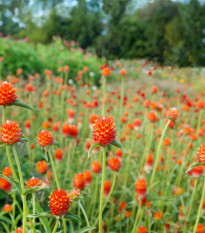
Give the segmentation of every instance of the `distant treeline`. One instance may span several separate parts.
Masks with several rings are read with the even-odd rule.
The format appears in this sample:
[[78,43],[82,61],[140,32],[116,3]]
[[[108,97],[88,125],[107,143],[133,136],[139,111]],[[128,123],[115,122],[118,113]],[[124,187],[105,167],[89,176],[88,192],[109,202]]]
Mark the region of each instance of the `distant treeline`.
[[27,0],[10,1],[6,0],[0,2],[1,15],[0,13],[0,31],[5,35],[12,35],[17,38],[28,37],[31,42],[38,43],[49,43],[53,36],[59,36],[68,41],[73,40],[78,41],[81,47],[88,50],[94,50],[98,56],[104,56],[110,59],[121,58],[131,59],[136,58],[146,58],[167,65],[190,66],[205,66],[205,4],[197,0],[174,2],[170,0],[156,0],[146,4],[142,7],[138,9],[138,3],[142,1],[130,0],[78,0],[74,1],[70,0],[37,0],[33,1]]

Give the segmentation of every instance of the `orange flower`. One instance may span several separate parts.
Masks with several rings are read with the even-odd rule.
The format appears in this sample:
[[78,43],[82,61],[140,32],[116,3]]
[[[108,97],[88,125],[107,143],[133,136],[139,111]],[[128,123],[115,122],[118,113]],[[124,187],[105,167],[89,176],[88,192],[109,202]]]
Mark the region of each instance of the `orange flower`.
[[33,177],[29,179],[26,183],[26,188],[40,186],[41,182],[38,178]]
[[58,148],[59,149],[56,149],[55,153],[55,157],[57,161],[61,161],[63,156],[63,153],[62,149]]
[[204,233],[204,228],[203,224],[199,223],[197,226],[197,228],[196,233]]
[[23,228],[22,227],[18,227],[16,230],[16,233],[22,233],[23,232]]
[[123,154],[122,150],[119,148],[117,148],[115,154],[117,157],[121,158]]
[[96,174],[100,173],[101,171],[101,165],[99,161],[94,161],[91,166],[91,170]]
[[145,195],[147,187],[147,183],[145,179],[138,179],[135,184],[135,188],[137,195],[142,197],[143,196]]
[[73,184],[75,188],[76,189],[80,189],[80,190],[84,188],[85,184],[85,180],[84,175],[83,173],[79,173],[77,174],[76,174],[73,180]]
[[6,82],[1,83],[0,88],[0,105],[8,105],[12,104],[15,100],[17,100],[16,90],[12,84],[5,81]]
[[61,189],[57,189],[50,195],[49,200],[49,204],[50,210],[52,214],[52,215],[57,216],[62,216],[67,214],[68,213],[69,205],[69,198],[68,194],[65,190]]
[[111,188],[112,182],[108,180],[104,182],[104,195],[105,197],[108,196],[109,193]]
[[68,195],[70,202],[72,202],[75,198],[80,196],[80,190],[78,189],[76,190],[71,190]]
[[84,171],[83,175],[84,173],[85,183],[86,185],[90,185],[90,184],[92,180],[92,175],[90,171],[88,170]]
[[122,68],[124,69],[121,69],[120,74],[122,76],[126,76],[126,73],[127,75],[126,69]]
[[132,212],[130,211],[125,211],[124,215],[127,219],[128,218],[132,215]]
[[174,121],[177,119],[179,113],[177,109],[178,108],[170,108],[169,110],[168,108],[167,114],[166,114],[168,118],[169,118]]
[[31,124],[30,120],[26,120],[24,123],[24,127],[29,130],[31,128]]
[[113,142],[115,139],[116,135],[116,131],[115,124],[112,119],[103,117],[103,118],[98,119],[92,126],[92,133],[94,141],[104,146],[106,146]]
[[111,159],[107,161],[108,166],[114,171],[118,171],[121,167],[121,163],[119,158],[118,157],[115,157],[111,158]]
[[47,163],[45,163],[47,162],[43,160],[38,162],[37,163],[36,168],[39,173],[43,174],[47,172],[49,168]]
[[41,147],[45,147],[49,145],[52,145],[54,140],[53,137],[52,133],[48,131],[44,130],[40,131],[37,138],[38,142],[38,143]]
[[158,212],[155,212],[154,216],[153,216],[155,220],[161,221],[160,220],[162,219],[163,213],[160,211],[156,211]]
[[198,155],[198,159],[200,163],[204,163],[205,165],[205,143],[203,144],[202,144],[198,150],[197,157]]
[[3,178],[0,178],[0,188],[6,192],[9,192],[12,186],[10,182],[9,182]]
[[151,112],[149,113],[148,114],[148,120],[152,122],[156,122],[158,120],[155,112]]
[[102,76],[107,77],[109,77],[111,73],[111,70],[107,67],[103,69],[102,72]]
[[12,175],[12,171],[11,171],[10,167],[5,167],[2,172],[3,175],[8,177]]
[[6,204],[5,206],[4,204],[3,211],[7,213],[8,213],[12,211],[12,205],[8,204]]
[[144,226],[140,226],[138,229],[137,233],[147,233],[147,230]]
[[16,143],[20,141],[22,135],[21,130],[18,123],[14,121],[10,121],[8,120],[1,126],[0,131],[0,139],[3,143],[7,144],[11,144],[11,145]]

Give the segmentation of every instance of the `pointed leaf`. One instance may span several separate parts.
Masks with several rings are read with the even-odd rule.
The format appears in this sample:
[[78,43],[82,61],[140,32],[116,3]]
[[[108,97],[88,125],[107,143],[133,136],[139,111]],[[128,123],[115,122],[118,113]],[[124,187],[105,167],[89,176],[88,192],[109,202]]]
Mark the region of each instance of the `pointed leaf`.
[[[40,218],[40,220],[45,230],[45,232],[50,233],[51,233],[51,231],[49,223],[47,218]],[[43,210],[37,202],[35,205],[36,211],[38,214],[41,213],[45,212]]]
[[95,227],[91,227],[93,226],[89,227],[86,227],[81,229],[76,233],[82,233],[94,230],[95,229],[97,228]]
[[29,218],[53,218],[56,217],[51,214],[46,212],[45,212],[44,213],[32,214],[26,216]]
[[23,191],[23,195],[27,195],[31,193],[37,192],[46,188],[42,186],[35,186],[37,187],[32,187],[26,188],[24,192]]
[[36,112],[36,110],[29,105],[24,102],[20,100],[18,100],[14,101],[11,105],[14,105],[29,109],[29,110],[33,110],[31,111]]
[[69,219],[81,222],[81,218],[79,216],[72,213],[69,213],[64,216],[66,219]]
[[197,163],[194,163],[187,169],[185,173],[187,173],[193,169],[193,168],[198,166],[201,165],[205,165],[205,164],[199,162],[195,162]]
[[119,148],[125,153],[126,151],[120,142],[116,140],[115,140],[110,144],[113,145]]
[[21,142],[27,142],[29,140],[23,135],[21,138]]
[[88,158],[89,158],[92,151],[96,148],[102,146],[98,143],[96,143],[92,144],[92,145],[89,149],[88,154]]

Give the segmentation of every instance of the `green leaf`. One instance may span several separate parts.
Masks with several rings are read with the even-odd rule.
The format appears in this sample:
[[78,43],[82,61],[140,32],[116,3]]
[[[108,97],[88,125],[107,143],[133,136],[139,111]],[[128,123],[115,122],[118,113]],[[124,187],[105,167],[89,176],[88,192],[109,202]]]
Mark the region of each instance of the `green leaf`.
[[4,174],[0,174],[0,178],[1,177],[11,183],[16,189],[20,194],[21,192],[21,188],[20,183],[11,178],[8,177],[3,175]]
[[29,218],[54,218],[56,217],[51,214],[46,212],[42,212],[44,213],[32,214],[26,216]]
[[37,187],[32,187],[26,188],[24,192],[23,191],[23,195],[27,195],[31,193],[37,192],[46,188],[42,186],[35,186]]
[[119,148],[125,153],[126,151],[120,142],[116,140],[115,140],[110,144],[113,145]]
[[193,168],[198,166],[201,165],[205,165],[205,164],[199,162],[195,162],[197,163],[194,163],[187,169],[185,173],[187,173],[193,169]]
[[69,219],[81,222],[81,218],[79,216],[72,213],[69,213],[64,216],[66,219]]
[[102,146],[98,143],[96,143],[92,144],[92,145],[89,149],[88,154],[88,158],[89,158],[92,151],[96,148]]
[[[51,231],[49,223],[47,218],[40,218],[40,220],[45,230],[45,232],[50,233],[51,233]],[[41,213],[45,212],[43,210],[37,202],[35,205],[36,211],[38,214]]]
[[11,219],[5,216],[0,216],[0,220],[5,221],[7,223],[12,225],[12,221],[10,220]]
[[6,147],[8,145],[6,144],[0,144],[0,149],[2,149]]
[[94,230],[95,229],[97,228],[95,227],[91,227],[93,226],[89,227],[86,227],[81,229],[76,233],[82,233]]
[[31,111],[36,112],[36,110],[29,105],[24,102],[20,100],[18,100],[14,101],[11,105],[14,105],[29,109],[29,110],[33,110]]
[[23,135],[21,138],[21,142],[27,142],[29,140]]
[[60,146],[59,142],[55,141],[54,140],[53,145],[57,146],[61,147]]

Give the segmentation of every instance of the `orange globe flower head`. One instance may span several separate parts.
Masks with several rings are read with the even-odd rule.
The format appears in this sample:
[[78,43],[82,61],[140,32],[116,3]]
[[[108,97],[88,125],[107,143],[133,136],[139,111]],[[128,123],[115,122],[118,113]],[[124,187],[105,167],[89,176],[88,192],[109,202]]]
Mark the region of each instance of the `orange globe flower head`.
[[127,205],[127,203],[125,202],[121,202],[119,207],[119,211],[122,211]]
[[205,228],[204,228],[203,224],[199,223],[197,226],[196,233],[204,233],[205,232]]
[[47,172],[49,168],[49,167],[46,161],[42,160],[42,161],[37,162],[36,167],[37,171],[41,174],[43,174]]
[[33,177],[29,179],[26,183],[26,188],[40,186],[41,184],[41,180],[40,180],[37,178]]
[[121,162],[119,158],[118,157],[114,157],[110,159],[110,161],[109,159],[107,163],[108,165],[111,169],[111,170],[115,171],[119,171],[119,170],[121,167]]
[[9,177],[12,175],[12,172],[10,167],[5,167],[2,172],[3,175]]
[[176,108],[170,108],[169,110],[168,108],[167,114],[166,114],[168,118],[169,118],[174,121],[176,120],[179,114],[178,109]]
[[114,141],[116,137],[116,131],[115,124],[112,119],[103,117],[103,118],[98,119],[92,126],[92,130],[93,140],[97,143],[98,143],[103,146],[107,146],[108,145]]
[[120,70],[120,75],[122,76],[126,76],[127,73],[126,68],[125,70],[124,68]]
[[10,191],[12,186],[10,182],[9,182],[3,178],[0,178],[0,188],[6,192],[9,192]]
[[164,214],[160,211],[156,211],[158,212],[155,212],[153,217],[154,217],[155,220],[160,221],[162,219],[163,215]]
[[18,68],[16,71],[17,76],[18,75],[21,75],[22,73],[22,69]]
[[135,189],[138,196],[142,197],[146,194],[147,184],[146,180],[144,179],[138,179],[135,184]]
[[84,173],[85,185],[87,185],[88,187],[88,184],[89,186],[92,180],[92,175],[90,171],[88,170],[87,170],[85,171],[84,171],[83,175]]
[[96,174],[100,173],[101,171],[101,163],[98,161],[94,161],[91,166],[91,170]]
[[120,148],[117,148],[115,154],[118,158],[122,158],[123,152]]
[[42,126],[43,129],[48,129],[50,126],[50,122],[46,121],[44,122],[43,122],[41,126]]
[[58,148],[59,149],[56,149],[55,153],[55,157],[57,161],[61,161],[63,157],[63,153],[62,149]]
[[64,71],[67,72],[69,71],[70,67],[66,65],[64,67]]
[[53,144],[54,141],[52,133],[48,131],[44,130],[40,131],[37,138],[38,142],[38,143],[41,147],[45,147]]
[[22,233],[23,232],[23,228],[22,227],[18,227],[16,230],[16,233]]
[[54,132],[58,132],[59,130],[60,122],[55,122],[52,127],[52,129]]
[[203,144],[202,144],[198,150],[198,153],[197,154],[199,162],[205,164],[205,143]]
[[76,190],[71,190],[68,195],[69,197],[70,202],[71,202],[76,198],[80,196],[80,190],[78,189]]
[[109,77],[111,73],[111,72],[110,68],[107,67],[103,69],[102,72],[102,76],[107,77]]
[[165,146],[169,146],[171,143],[171,139],[169,138],[165,138],[164,140],[164,144]]
[[191,171],[191,175],[194,177],[198,178],[199,177],[203,174],[204,169],[202,165],[201,165],[194,167]]
[[142,226],[141,225],[138,229],[137,233],[147,233],[147,231],[146,227]]
[[77,174],[76,174],[73,180],[73,184],[75,188],[76,189],[80,189],[80,190],[84,188],[85,184],[85,180],[84,175],[83,173],[79,173]]
[[52,215],[57,216],[63,216],[67,214],[68,213],[69,205],[69,198],[68,194],[65,190],[61,189],[57,189],[52,193],[51,194],[49,198],[49,204],[50,210]]
[[16,90],[12,84],[5,81],[6,82],[2,82],[0,86],[0,105],[4,105],[4,106],[12,104],[13,102],[17,100]]
[[26,120],[24,123],[24,127],[28,130],[31,128],[31,124],[30,120]]
[[5,206],[4,204],[3,211],[6,213],[8,213],[12,211],[12,205],[8,204],[6,204]]
[[147,118],[148,116],[148,120],[152,122],[154,122],[158,121],[158,119],[155,112],[149,112]]
[[109,193],[112,185],[112,182],[108,180],[104,182],[104,195],[105,197],[108,196]]
[[3,143],[12,145],[20,141],[22,135],[21,130],[18,123],[16,121],[12,121],[8,120],[1,126],[0,131],[0,141],[4,142]]

